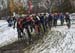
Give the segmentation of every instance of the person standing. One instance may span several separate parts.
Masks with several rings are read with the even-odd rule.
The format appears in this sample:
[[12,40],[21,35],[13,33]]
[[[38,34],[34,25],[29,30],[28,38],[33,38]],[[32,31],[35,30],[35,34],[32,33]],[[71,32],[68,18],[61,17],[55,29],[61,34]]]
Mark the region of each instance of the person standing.
[[38,15],[36,14],[34,17],[34,24],[35,32],[39,39],[41,31],[40,28],[41,28],[40,23],[40,19]]
[[19,39],[23,37],[23,35],[25,35],[24,31],[22,30],[24,30],[23,25],[23,18],[21,17],[16,17],[18,18],[13,17],[14,25],[13,23],[14,26],[13,27],[15,30],[15,26],[17,28],[18,38]]
[[13,28],[15,28],[15,23],[17,22],[16,17],[13,17]]
[[69,29],[71,24],[70,21],[70,17],[68,12],[66,12],[65,16],[66,24],[67,22],[67,26]]
[[32,17],[29,15],[27,15],[23,20],[23,26],[26,30],[28,35],[28,40],[30,44],[32,41],[32,36],[30,30],[30,28],[29,28],[32,24]]
[[45,15],[45,24],[46,30],[48,27],[48,22],[49,14],[47,12]]
[[58,14],[56,12],[54,15],[54,26],[56,27],[57,26]]
[[48,25],[51,30],[52,24],[52,14],[50,13],[48,17]]
[[40,17],[40,21],[43,28],[44,32],[46,32],[45,25],[45,21],[44,14],[41,14]]
[[[21,17],[20,16],[17,20],[17,30],[18,34],[18,38],[22,38],[23,36],[24,35],[25,35],[24,31],[22,30],[24,30],[23,25],[23,18]],[[15,23],[14,26],[16,24],[16,22],[13,23]],[[14,28],[15,28],[16,27],[14,27]]]
[[63,13],[59,13],[59,18],[61,22],[62,27],[64,22],[64,17]]

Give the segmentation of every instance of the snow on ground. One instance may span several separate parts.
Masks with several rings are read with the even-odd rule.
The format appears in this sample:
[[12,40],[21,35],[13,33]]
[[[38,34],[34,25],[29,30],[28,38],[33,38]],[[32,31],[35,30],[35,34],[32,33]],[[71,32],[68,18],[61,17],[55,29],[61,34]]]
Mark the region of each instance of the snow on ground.
[[74,48],[75,44],[75,27],[74,29],[75,25],[72,25],[71,29],[67,29],[67,27],[66,26],[62,26],[61,28],[61,26],[54,28],[52,28],[52,30],[47,37],[48,38],[44,38],[43,41],[44,41],[42,44],[42,42],[35,45],[31,45],[33,46],[28,50],[25,49],[25,51],[24,49],[25,53],[27,52],[32,53],[75,53],[75,46]]
[[4,20],[0,20],[0,47],[10,44],[16,41],[17,39],[17,34],[16,29],[11,28],[13,27],[8,27],[8,23]]
[[[73,26],[69,29],[68,30],[66,26],[57,26],[56,28],[52,28],[52,32],[51,30],[45,38],[43,38],[43,42],[41,42],[37,44],[33,44],[31,48],[27,50],[23,50],[26,52],[24,53],[75,53],[75,46],[74,48],[75,44],[75,25],[71,25]],[[16,29],[14,29],[10,27],[8,27],[8,23],[7,22],[2,20],[1,22],[0,20],[0,47],[2,47],[2,46],[10,44],[16,41],[17,39],[17,34]]]

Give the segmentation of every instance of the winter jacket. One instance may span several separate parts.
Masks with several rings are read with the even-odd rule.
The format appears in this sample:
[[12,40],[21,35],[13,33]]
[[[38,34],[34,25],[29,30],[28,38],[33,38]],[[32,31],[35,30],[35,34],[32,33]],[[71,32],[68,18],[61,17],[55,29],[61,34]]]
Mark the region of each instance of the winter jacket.
[[40,22],[43,23],[44,23],[45,19],[44,20],[44,16],[40,16]]
[[52,20],[52,16],[50,14],[48,17],[48,21]]
[[64,19],[64,15],[59,15],[59,19]]
[[17,18],[17,27],[19,28],[23,28],[23,18],[19,18],[18,20]]
[[58,19],[60,17],[58,15],[54,15],[54,19]]

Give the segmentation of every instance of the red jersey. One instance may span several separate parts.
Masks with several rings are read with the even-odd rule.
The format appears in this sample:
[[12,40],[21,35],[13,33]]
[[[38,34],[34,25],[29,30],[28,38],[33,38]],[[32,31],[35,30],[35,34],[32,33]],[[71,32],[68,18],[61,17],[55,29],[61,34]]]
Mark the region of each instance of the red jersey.
[[21,18],[20,17],[17,21],[17,27],[22,28],[23,24],[22,21],[24,20]]

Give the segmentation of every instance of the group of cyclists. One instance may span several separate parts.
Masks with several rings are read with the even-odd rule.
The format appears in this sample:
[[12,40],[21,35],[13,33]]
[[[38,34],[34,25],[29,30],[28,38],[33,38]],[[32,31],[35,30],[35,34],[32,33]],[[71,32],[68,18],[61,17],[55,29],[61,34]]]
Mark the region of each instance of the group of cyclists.
[[25,29],[28,35],[29,41],[29,43],[32,39],[32,35],[31,32],[33,32],[34,30],[34,32],[38,37],[39,39],[40,35],[44,35],[45,33],[46,31],[47,33],[48,28],[50,31],[52,27],[56,27],[57,25],[57,21],[60,20],[61,22],[61,26],[65,25],[64,24],[64,19],[66,22],[69,29],[70,27],[70,20],[69,13],[68,12],[64,14],[62,13],[42,13],[32,14],[28,14],[24,16],[12,17],[8,18],[7,20],[9,24],[9,26],[12,26],[11,22],[13,21],[13,28],[17,27],[15,28],[17,28],[18,38],[23,38],[23,35],[25,35],[25,31],[24,31]]

